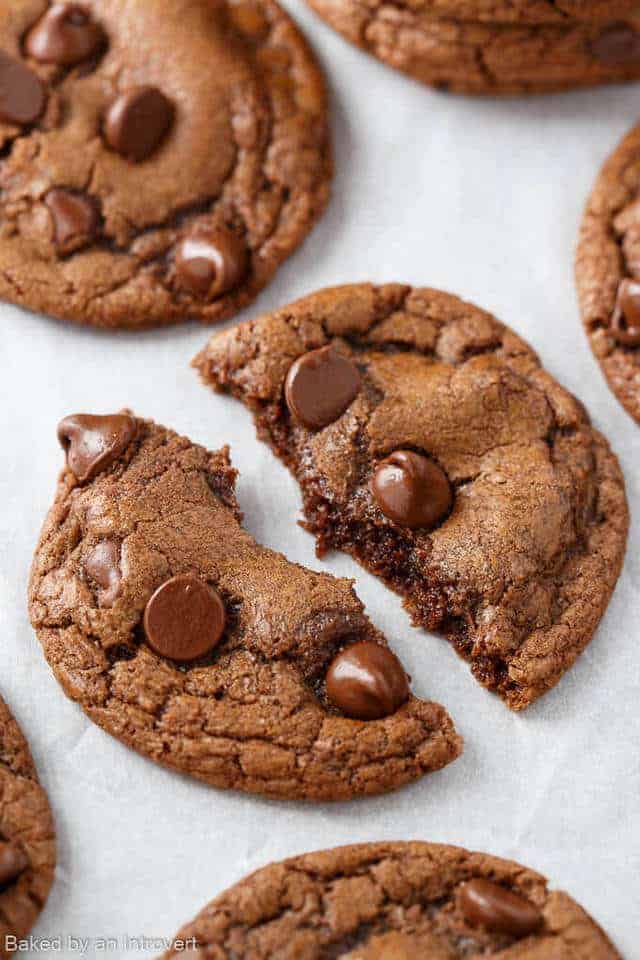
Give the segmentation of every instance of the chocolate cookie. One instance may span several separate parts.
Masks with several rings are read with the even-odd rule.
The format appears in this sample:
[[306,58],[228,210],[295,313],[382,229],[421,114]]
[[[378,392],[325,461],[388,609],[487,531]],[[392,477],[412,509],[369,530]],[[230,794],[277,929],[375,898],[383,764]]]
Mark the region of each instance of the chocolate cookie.
[[59,433],[68,461],[36,552],[30,587],[30,614],[49,662],[66,693],[100,726],[147,757],[218,786],[286,798],[333,799],[385,792],[446,765],[460,753],[461,741],[443,707],[413,698],[402,666],[365,614],[350,582],[306,569],[261,546],[242,529],[227,448],[211,453],[161,426],[123,413],[110,416],[77,415],[61,421]]
[[198,957],[241,957],[245,960],[286,957],[316,960],[460,960],[464,958],[497,956],[511,960],[621,960],[620,955],[593,919],[564,892],[550,890],[544,877],[514,862],[450,846],[413,842],[360,844],[301,856],[262,868],[216,898],[175,937],[173,948],[164,954],[165,959],[181,957],[186,946]]
[[622,474],[606,440],[592,427],[583,406],[544,371],[532,349],[491,315],[450,295],[433,290],[359,284],[322,291],[274,313],[214,336],[194,362],[206,383],[239,397],[253,411],[259,432],[300,481],[308,529],[316,535],[320,553],[333,546],[347,551],[401,595],[415,622],[444,634],[472,667],[475,677],[519,711],[554,685],[588,643],[605,610],[623,563],[629,517]]
[[0,296],[27,307],[90,325],[138,328],[192,319],[214,323],[238,311],[266,285],[281,262],[299,245],[327,203],[331,170],[324,83],[313,55],[291,19],[271,0],[187,0],[84,0],[80,3],[49,3],[45,0],[14,0],[0,14]]
[[611,388],[630,415],[640,422],[640,125],[624,138],[602,169],[588,203],[581,226],[576,265],[577,286],[583,322],[593,351]]
[[515,94],[552,92],[598,84],[640,80],[640,19],[637,15],[614,21],[564,21],[558,24],[498,24],[435,17],[429,4],[389,4],[376,0],[364,4],[358,0],[308,0],[316,12],[345,37],[391,66],[424,83],[441,89],[470,94]]
[[35,922],[47,899],[53,880],[56,859],[54,825],[46,795],[38,781],[36,770],[26,741],[5,703],[0,698],[0,958],[13,957],[12,938],[24,938]]
[[[615,18],[624,18],[638,12],[637,0],[412,0],[405,5],[416,11],[448,19],[500,23],[513,23],[536,24],[565,23],[569,20],[587,21],[594,20],[606,20],[611,22]],[[376,0],[361,0],[366,7],[378,6]]]

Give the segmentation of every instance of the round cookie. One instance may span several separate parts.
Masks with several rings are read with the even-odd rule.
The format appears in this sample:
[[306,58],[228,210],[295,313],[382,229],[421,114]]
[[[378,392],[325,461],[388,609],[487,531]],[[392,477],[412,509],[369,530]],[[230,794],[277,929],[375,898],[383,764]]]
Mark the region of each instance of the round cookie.
[[[631,16],[639,10],[637,0],[412,0],[403,4],[394,4],[400,7],[405,6],[416,12],[452,20],[497,23],[542,24],[566,24],[572,20],[582,21],[603,20],[611,22],[616,19]],[[379,6],[379,0],[361,0],[361,6],[370,9]]]
[[576,281],[583,323],[594,354],[612,390],[631,416],[640,423],[640,126],[633,129],[622,141],[603,167],[587,205],[580,231],[576,262]]
[[28,746],[16,722],[5,703],[0,698],[0,959],[15,955],[11,948],[12,938],[20,939],[26,936],[34,924],[46,901],[53,881],[56,857],[54,825],[46,794],[40,785]]
[[105,327],[142,328],[193,319],[212,324],[235,313],[259,293],[285,258],[301,243],[327,202],[332,173],[324,82],[314,57],[293,21],[271,0],[82,0],[81,4],[20,0],[0,10],[0,146],[4,156],[0,171],[0,297],[63,319]]
[[[213,336],[194,363],[206,384],[239,397],[252,411],[260,434],[300,481],[307,528],[316,535],[320,553],[331,547],[345,550],[402,596],[414,622],[443,634],[470,664],[477,681],[499,694],[513,710],[521,710],[556,684],[590,640],[605,611],[623,563],[629,521],[623,477],[607,441],[592,427],[583,406],[544,371],[534,351],[508,328],[483,310],[438,290],[357,284],[321,291],[284,308]],[[333,367],[333,377],[341,377],[346,361],[356,369],[361,389],[346,408],[334,407],[332,421],[312,428],[299,418],[305,395],[298,390],[296,408],[289,405],[285,385],[300,361],[324,351],[341,359]],[[326,368],[327,394],[338,394]],[[306,405],[316,398],[308,391]]]
[[[443,707],[412,697],[404,670],[366,614],[349,581],[309,570],[258,544],[242,529],[227,448],[212,453],[167,429],[124,413],[108,416],[75,415],[61,422],[58,435],[67,452],[67,464],[35,554],[30,587],[30,614],[46,656],[64,690],[101,727],[150,759],[217,786],[277,797],[329,800],[386,792],[442,767],[457,757],[463,745]],[[350,667],[354,654],[360,659],[357,676]]]
[[391,66],[426,84],[452,92],[489,95],[547,93],[600,84],[640,80],[640,18],[637,13],[620,21],[566,22],[540,25],[487,23],[439,18],[423,6],[386,4],[377,0],[365,5],[355,0],[307,0],[316,12],[347,39]]
[[465,958],[498,956],[510,960],[621,960],[620,954],[594,920],[566,893],[550,890],[544,877],[516,863],[450,846],[416,842],[359,844],[297,857],[260,869],[217,897],[190,923],[179,932],[164,960],[181,957],[185,950],[198,957],[241,957],[246,960],[285,956],[324,960],[458,960]]

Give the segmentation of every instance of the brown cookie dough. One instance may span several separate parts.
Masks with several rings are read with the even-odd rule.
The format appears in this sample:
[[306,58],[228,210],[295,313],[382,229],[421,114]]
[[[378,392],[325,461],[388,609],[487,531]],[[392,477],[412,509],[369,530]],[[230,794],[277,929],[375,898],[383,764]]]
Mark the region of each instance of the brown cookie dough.
[[[349,581],[306,569],[261,546],[242,529],[227,448],[212,453],[165,428],[125,413],[106,417],[73,416],[61,422],[58,434],[67,451],[67,463],[35,555],[30,588],[30,614],[49,663],[64,689],[98,725],[147,757],[215,785],[284,798],[334,799],[386,792],[447,764],[461,752],[461,741],[443,707],[411,697],[403,669],[367,616]],[[354,677],[347,662],[354,648],[366,648],[364,671]],[[329,696],[324,679],[330,666],[339,672],[338,692]]]
[[495,956],[508,960],[621,960],[620,955],[593,919],[564,892],[550,890],[544,877],[514,862],[446,845],[395,842],[356,845],[305,855],[262,868],[220,895],[178,934],[164,959],[181,957],[186,946],[198,958],[242,958],[246,960],[281,957],[317,960],[458,960]]
[[53,881],[56,857],[53,819],[45,793],[38,781],[36,770],[26,741],[5,703],[0,698],[0,958],[13,957],[12,938],[24,938],[33,926],[46,901]]
[[301,242],[327,203],[331,166],[324,81],[312,53],[291,19],[271,0],[82,0],[81,4],[18,0],[0,11],[0,297],[60,318],[98,326],[140,328],[193,319],[212,324],[239,311],[266,285],[280,264]]
[[434,15],[428,4],[386,3],[381,0],[307,0],[316,12],[346,38],[391,66],[426,84],[454,92],[488,95],[546,93],[606,83],[640,80],[640,15],[630,16],[623,20],[582,22],[570,21],[557,24],[499,24],[440,18]]
[[640,423],[640,126],[633,129],[622,141],[602,169],[587,205],[580,232],[576,264],[577,287],[583,322],[593,351],[612,390],[631,416]]
[[[415,622],[444,634],[471,665],[475,677],[519,711],[554,685],[587,645],[606,608],[622,565],[628,528],[628,513],[621,470],[605,439],[592,427],[583,406],[542,369],[532,349],[491,315],[448,294],[428,289],[360,284],[326,290],[213,337],[194,362],[205,382],[242,400],[254,412],[259,434],[286,463],[301,484],[307,527],[316,535],[320,554],[332,546],[347,551],[401,595]],[[328,396],[335,395],[335,380],[347,360],[361,380],[358,395],[321,428],[307,428],[286,402],[285,382],[296,375],[302,357],[321,366]],[[307,388],[305,409],[311,406],[316,395]],[[340,356],[341,364],[331,367],[330,356]]]

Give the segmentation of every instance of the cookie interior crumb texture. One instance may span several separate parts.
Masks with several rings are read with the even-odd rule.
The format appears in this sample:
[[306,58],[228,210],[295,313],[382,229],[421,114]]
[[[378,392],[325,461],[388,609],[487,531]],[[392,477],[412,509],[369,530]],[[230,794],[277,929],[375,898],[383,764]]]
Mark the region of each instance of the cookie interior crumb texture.
[[39,783],[29,748],[16,722],[5,703],[0,698],[0,958],[10,957],[6,946],[8,937],[22,938],[28,934],[46,902],[53,881],[56,858],[56,850],[53,820],[46,794]]
[[[347,551],[401,595],[415,623],[444,634],[467,661],[479,682],[499,694],[512,709],[521,710],[556,684],[590,640],[606,608],[621,569],[628,530],[628,512],[622,473],[605,439],[592,426],[583,406],[542,369],[536,354],[522,339],[486,312],[451,295],[429,289],[361,284],[325,290],[213,337],[194,362],[204,381],[216,390],[230,392],[252,409],[260,437],[268,443],[300,482],[307,528],[315,534],[320,555],[332,546]],[[362,387],[346,409],[334,411],[334,420],[318,430],[306,427],[287,405],[283,384],[298,358],[329,347],[356,366]],[[451,510],[435,513],[433,529],[398,522],[376,488],[377,469],[397,452],[426,460],[438,477],[443,471],[453,491]],[[443,486],[439,495],[442,508],[448,507]],[[420,489],[415,475],[408,489]]]
[[458,960],[494,956],[510,960],[621,960],[620,955],[596,922],[566,893],[550,890],[544,877],[514,862],[450,846],[414,842],[364,844],[309,854],[265,867],[220,895],[176,935],[176,946],[165,954],[165,960],[182,956],[181,943],[195,943],[197,957],[241,957],[245,960],[279,957],[319,960]]
[[311,50],[291,19],[271,0],[168,2],[164,0],[86,0],[82,5],[48,4],[46,0],[22,0],[2,5],[0,19],[0,297],[61,318],[99,326],[141,328],[192,319],[211,324],[236,313],[266,285],[280,264],[301,242],[326,205],[332,172],[324,81]]
[[[277,797],[331,800],[389,791],[453,761],[461,751],[461,741],[443,707],[411,697],[401,667],[364,611],[350,581],[308,570],[257,544],[242,528],[234,488],[236,476],[226,448],[212,453],[165,428],[125,413],[106,417],[74,416],[63,420],[58,432],[68,458],[34,558],[30,591],[30,615],[48,661],[63,688],[99,726],[149,758],[214,785]],[[385,647],[386,658],[366,661],[365,678],[340,674],[330,699],[324,681],[330,664],[354,646]],[[202,648],[202,622],[213,624],[208,643]]]

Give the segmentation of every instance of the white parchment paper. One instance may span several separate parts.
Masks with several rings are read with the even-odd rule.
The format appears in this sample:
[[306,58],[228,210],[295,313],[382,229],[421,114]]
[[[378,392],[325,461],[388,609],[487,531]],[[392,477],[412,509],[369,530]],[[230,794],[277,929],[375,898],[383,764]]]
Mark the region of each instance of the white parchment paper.
[[[126,943],[124,937],[169,937],[215,895],[259,865],[297,853],[357,841],[412,838],[456,843],[518,860],[541,871],[581,902],[610,932],[627,960],[640,958],[640,611],[638,545],[640,431],[607,389],[580,326],[573,285],[573,250],[582,207],[602,160],[637,118],[640,96],[636,86],[543,98],[483,101],[434,93],[409,81],[348,46],[308,12],[301,0],[288,2],[325,63],[331,86],[336,163],[334,198],[323,221],[246,316],[274,308],[325,285],[361,280],[399,280],[451,290],[494,312],[534,345],[548,370],[581,398],[621,459],[634,518],[626,564],[614,598],[591,646],[557,689],[519,717],[473,683],[466,667],[442,641],[411,627],[398,599],[340,554],[318,563],[312,538],[295,524],[300,502],[296,486],[283,467],[256,440],[249,416],[239,404],[205,391],[188,364],[209,333],[195,326],[137,335],[94,333],[5,306],[0,307],[2,471],[0,477],[0,688],[27,734],[57,818],[60,863],[51,899],[34,933],[38,937],[62,937],[61,956],[147,957],[160,952]],[[109,412],[126,404],[213,448],[228,442],[240,474],[239,497],[250,533],[298,562],[356,578],[359,594],[414,678],[415,691],[447,704],[467,742],[463,757],[444,771],[388,797],[331,805],[276,803],[210,788],[156,767],[125,748],[87,721],[54,681],[27,618],[25,596],[30,559],[63,457],[54,436],[57,420],[71,411]],[[91,941],[85,950],[67,940],[70,935]],[[101,951],[98,937],[116,938],[116,944]]]

